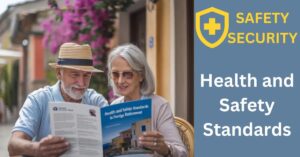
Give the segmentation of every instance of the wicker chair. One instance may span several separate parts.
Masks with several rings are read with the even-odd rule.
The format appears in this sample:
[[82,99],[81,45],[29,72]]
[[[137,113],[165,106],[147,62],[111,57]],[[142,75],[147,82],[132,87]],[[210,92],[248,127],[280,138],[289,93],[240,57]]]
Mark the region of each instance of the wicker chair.
[[188,151],[188,157],[194,157],[194,129],[192,125],[187,121],[181,118],[175,116],[174,119],[179,131],[180,137],[181,135],[182,140],[186,147]]

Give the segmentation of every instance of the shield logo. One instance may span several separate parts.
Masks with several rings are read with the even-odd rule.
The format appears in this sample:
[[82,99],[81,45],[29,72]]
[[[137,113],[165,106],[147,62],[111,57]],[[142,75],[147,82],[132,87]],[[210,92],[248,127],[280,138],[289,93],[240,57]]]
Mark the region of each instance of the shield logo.
[[[224,41],[227,36],[229,28],[229,13],[219,9],[212,7],[205,9],[196,13],[196,32],[198,37],[203,44],[210,48],[214,48],[218,46]],[[214,13],[222,16],[224,20],[223,22],[224,26],[223,27],[223,31],[221,35],[215,42],[211,42],[205,38],[202,32],[202,30],[207,30],[210,37],[216,35],[216,31],[221,30],[221,23],[216,23],[216,19],[214,18],[209,18],[209,19],[208,23],[206,23],[202,24],[203,20],[201,22],[201,17],[204,17],[202,16],[210,13]]]

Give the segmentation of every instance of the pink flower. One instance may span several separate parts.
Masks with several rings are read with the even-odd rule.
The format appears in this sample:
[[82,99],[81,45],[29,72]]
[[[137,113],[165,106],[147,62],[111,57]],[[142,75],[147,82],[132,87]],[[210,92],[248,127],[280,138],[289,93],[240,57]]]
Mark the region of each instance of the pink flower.
[[109,103],[110,103],[118,97],[116,95],[115,97],[113,90],[111,89],[109,89],[108,95],[108,99]]
[[[83,43],[89,42],[95,53],[97,60],[107,53],[107,44],[113,32],[113,25],[111,17],[109,15],[115,13],[115,10],[111,9],[111,5],[115,5],[113,1],[106,1],[110,7],[97,9],[96,10],[95,6],[100,3],[104,0],[64,0],[68,10],[61,10],[58,6],[54,8],[54,12],[60,21],[48,20],[43,23],[43,27],[45,31],[44,44],[48,46],[52,53],[56,53],[56,50],[59,45],[65,42],[73,40]],[[121,6],[116,8],[122,8],[122,3],[127,7],[131,0],[124,0],[116,4]],[[55,0],[52,0],[54,5]]]
[[68,8],[72,8],[73,7],[70,1],[71,0],[65,0],[66,7]]
[[95,48],[106,44],[108,40],[106,38],[99,36],[101,37],[99,37],[94,41],[93,41],[91,45],[93,46],[91,47],[95,47]]
[[102,63],[100,59],[99,61],[99,57],[95,55],[93,55],[93,64],[94,66],[99,65],[103,64]]
[[91,40],[91,35],[89,34],[80,34],[79,37],[79,41],[82,42],[86,42],[90,40]]
[[51,52],[55,52],[56,53],[57,52],[60,45],[58,42],[53,41],[51,42],[50,43],[50,50]]
[[83,0],[75,0],[74,8],[83,8],[85,5],[85,1]]

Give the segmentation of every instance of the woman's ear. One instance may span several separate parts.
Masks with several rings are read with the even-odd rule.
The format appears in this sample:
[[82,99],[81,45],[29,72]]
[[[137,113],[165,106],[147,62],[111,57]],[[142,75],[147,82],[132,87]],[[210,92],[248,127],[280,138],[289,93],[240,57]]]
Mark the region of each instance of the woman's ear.
[[140,78],[139,81],[142,82],[144,81],[144,77],[140,74]]

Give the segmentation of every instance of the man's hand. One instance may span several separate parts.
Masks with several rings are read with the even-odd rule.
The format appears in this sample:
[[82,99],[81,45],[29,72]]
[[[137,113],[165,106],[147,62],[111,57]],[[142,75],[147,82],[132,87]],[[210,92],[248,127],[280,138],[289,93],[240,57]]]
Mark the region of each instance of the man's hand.
[[42,139],[34,144],[34,156],[39,157],[56,157],[61,155],[69,149],[69,145],[71,145],[62,137],[55,136],[51,135],[48,135],[48,136]]
[[31,137],[26,134],[26,133],[20,131],[16,131],[14,132],[13,132],[8,144],[8,149],[10,157],[11,156],[24,155],[40,157],[56,157],[62,154],[69,149],[70,144],[63,138],[61,137],[49,135],[38,142],[33,142]]

